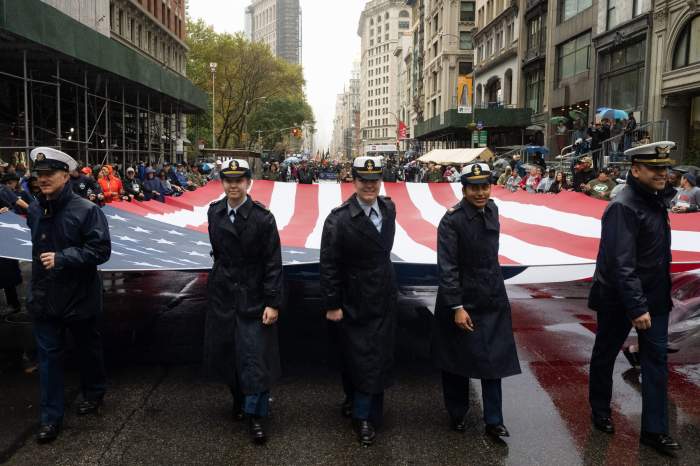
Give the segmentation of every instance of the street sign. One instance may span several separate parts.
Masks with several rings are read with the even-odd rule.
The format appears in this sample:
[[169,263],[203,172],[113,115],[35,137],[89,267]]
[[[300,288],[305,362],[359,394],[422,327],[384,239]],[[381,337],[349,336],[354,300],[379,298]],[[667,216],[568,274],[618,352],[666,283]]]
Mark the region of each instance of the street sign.
[[472,107],[470,106],[458,106],[458,113],[461,114],[468,114],[472,113]]
[[480,131],[484,128],[484,124],[483,121],[478,121],[476,125],[476,129],[479,131]]

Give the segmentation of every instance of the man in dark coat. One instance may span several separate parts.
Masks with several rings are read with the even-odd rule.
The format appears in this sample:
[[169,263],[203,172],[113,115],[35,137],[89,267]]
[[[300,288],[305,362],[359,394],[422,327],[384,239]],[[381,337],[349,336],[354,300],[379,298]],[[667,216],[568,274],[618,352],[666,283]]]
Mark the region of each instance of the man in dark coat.
[[26,307],[34,320],[34,329],[37,345],[41,390],[41,425],[36,439],[41,443],[54,440],[59,434],[64,414],[63,357],[66,329],[70,330],[74,338],[80,359],[82,401],[78,405],[77,413],[81,415],[95,412],[102,402],[106,387],[101,336],[97,320],[102,312],[102,282],[97,266],[106,262],[110,258],[111,244],[107,220],[99,207],[75,194],[71,189],[68,172],[77,166],[76,161],[66,154],[54,149],[42,147],[33,150],[30,155],[34,162],[41,191],[38,202],[33,202],[29,209],[27,223],[31,231],[32,247],[32,273]]
[[322,307],[326,314],[326,318],[337,326],[338,342],[341,351],[343,386],[346,396],[342,411],[346,417],[352,416],[354,428],[362,445],[371,445],[375,437],[375,428],[382,420],[384,390],[392,384],[391,371],[393,364],[395,334],[397,322],[397,289],[395,273],[390,257],[394,241],[396,210],[390,198],[379,196],[382,172],[381,158],[357,157],[353,164],[353,181],[356,193],[328,215],[323,228],[320,258]]
[[77,168],[71,171],[70,176],[70,185],[74,193],[75,193],[81,197],[97,203],[103,203],[104,199],[102,189],[92,176],[82,173]]
[[267,441],[263,421],[269,414],[270,387],[280,374],[277,320],[283,300],[283,275],[280,239],[273,214],[263,205],[252,200],[247,194],[251,184],[251,174],[248,163],[243,160],[233,160],[220,173],[226,197],[210,205],[208,213],[209,233],[214,263],[208,282],[209,306],[207,310],[204,347],[205,366],[209,374],[228,384],[233,397],[235,420],[248,418],[249,432],[254,443],[261,444]]
[[589,307],[597,312],[597,332],[590,365],[589,397],[594,427],[606,433],[614,433],[614,425],[611,416],[612,378],[615,361],[632,327],[637,329],[642,378],[642,397],[641,442],[665,453],[681,448],[669,435],[667,390],[668,378],[667,353],[669,314],[672,308],[670,271],[671,253],[671,231],[667,209],[676,191],[667,184],[668,168],[673,164],[668,154],[676,143],[664,141],[636,147],[624,152],[633,162],[627,178],[627,188],[621,191],[608,206],[603,214],[600,246],[589,299]]
[[438,259],[439,283],[435,319],[436,324],[433,340],[433,354],[435,363],[442,372],[443,394],[452,429],[460,432],[465,430],[465,420],[469,405],[469,378],[481,379],[485,428],[486,433],[497,438],[510,435],[503,422],[501,379],[521,373],[512,328],[511,311],[498,258],[500,227],[497,206],[491,199],[490,170],[487,164],[475,163],[464,167],[461,177],[464,198],[443,216],[438,229]]

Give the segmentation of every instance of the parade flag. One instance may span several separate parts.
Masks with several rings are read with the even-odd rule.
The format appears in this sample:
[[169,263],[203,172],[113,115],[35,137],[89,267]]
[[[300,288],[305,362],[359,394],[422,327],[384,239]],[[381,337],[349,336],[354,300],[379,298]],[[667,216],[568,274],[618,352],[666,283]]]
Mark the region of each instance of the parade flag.
[[[501,229],[499,258],[506,277],[513,283],[542,283],[590,278],[593,274],[600,236],[600,220],[607,203],[579,193],[567,192],[556,195],[533,194],[522,191],[513,193],[495,186],[491,194],[499,209]],[[222,197],[220,183],[212,182],[206,186],[177,198],[167,198],[166,202],[115,202],[103,208],[109,222],[114,252],[109,262],[101,267],[108,271],[135,270],[207,270],[211,265],[207,229],[207,212],[210,203]],[[285,266],[318,264],[323,223],[330,212],[353,194],[353,184],[326,183],[309,185],[254,180],[250,192],[251,197],[269,207],[276,219],[283,248],[283,261]],[[436,279],[437,226],[447,209],[457,204],[462,197],[460,184],[438,183],[383,183],[381,193],[391,197],[397,208],[396,234],[392,257],[399,271],[427,277],[426,282]],[[671,214],[673,272],[700,268],[700,213],[688,214]],[[31,260],[31,243],[25,219],[10,213],[0,215],[0,257]]]
[[398,124],[398,130],[397,134],[399,140],[403,140],[407,138],[407,126],[403,121],[399,121]]

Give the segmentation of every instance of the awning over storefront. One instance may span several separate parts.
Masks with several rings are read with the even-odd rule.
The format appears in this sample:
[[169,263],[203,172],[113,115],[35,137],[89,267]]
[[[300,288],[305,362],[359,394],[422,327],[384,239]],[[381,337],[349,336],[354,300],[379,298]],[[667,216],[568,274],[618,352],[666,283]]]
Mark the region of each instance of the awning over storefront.
[[461,149],[436,149],[429,152],[418,159],[419,161],[424,163],[433,162],[443,165],[456,164],[463,164],[470,163],[476,160],[485,161],[491,160],[494,156],[493,152],[487,148],[476,148],[472,149],[466,148]]
[[0,32],[8,32],[20,38],[53,50],[74,59],[111,73],[180,101],[189,111],[202,111],[207,108],[208,98],[206,94],[187,79],[124,45],[97,32],[39,0],[0,0]]

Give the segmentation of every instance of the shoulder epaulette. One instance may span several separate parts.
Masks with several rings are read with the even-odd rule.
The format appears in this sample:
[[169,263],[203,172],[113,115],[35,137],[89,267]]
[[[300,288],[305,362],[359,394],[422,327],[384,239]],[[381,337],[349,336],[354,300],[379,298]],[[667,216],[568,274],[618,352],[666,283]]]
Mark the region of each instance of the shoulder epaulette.
[[450,215],[454,214],[457,211],[461,209],[461,203],[452,207],[447,210],[447,214]]
[[382,199],[392,201],[392,198],[389,196],[382,196],[381,195]]
[[339,206],[332,209],[331,213],[334,213],[348,206],[349,205],[349,201],[346,201]]
[[262,203],[258,201],[253,201],[253,204],[258,207],[267,212],[269,212],[270,211],[267,206],[266,206]]
[[224,197],[225,198],[214,201],[209,204],[211,208],[215,206],[224,200],[225,202],[226,198]]

